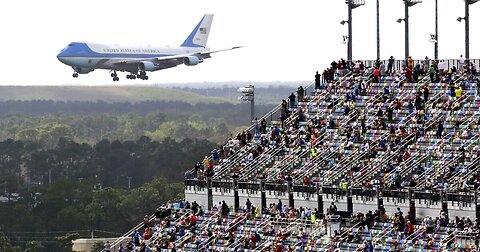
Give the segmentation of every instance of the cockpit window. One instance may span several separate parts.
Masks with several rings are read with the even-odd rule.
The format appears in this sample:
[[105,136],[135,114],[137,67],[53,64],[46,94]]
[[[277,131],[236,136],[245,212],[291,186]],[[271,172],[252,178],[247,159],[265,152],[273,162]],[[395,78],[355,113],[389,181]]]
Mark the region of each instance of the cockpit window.
[[71,43],[67,46],[70,47],[71,47],[75,44]]

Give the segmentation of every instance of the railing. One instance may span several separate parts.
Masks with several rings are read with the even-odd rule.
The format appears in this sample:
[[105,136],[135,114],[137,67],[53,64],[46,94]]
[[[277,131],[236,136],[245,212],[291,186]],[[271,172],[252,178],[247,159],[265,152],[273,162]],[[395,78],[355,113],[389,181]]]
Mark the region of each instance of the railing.
[[[250,179],[251,178],[251,174],[256,171],[258,167],[263,163],[261,162],[256,162],[255,164],[250,166],[246,171],[242,172],[241,177],[240,175],[240,180]],[[286,125],[293,124],[294,120],[299,116],[298,113],[291,116],[284,122]],[[344,76],[339,78],[339,79],[336,83],[331,85],[337,85],[341,84],[341,82],[351,77],[351,73],[348,73],[348,74]],[[310,151],[306,148],[304,148],[308,150],[302,150],[302,154],[296,154],[293,156],[297,157],[300,157],[306,155]],[[316,99],[311,100],[310,102],[315,102],[320,99],[319,96],[316,96]],[[282,150],[272,150],[277,154]],[[297,106],[301,106],[299,100],[299,105]],[[326,96],[329,93],[325,93]],[[339,106],[339,103],[335,104]],[[282,146],[278,148],[283,148]],[[289,162],[287,165],[291,164]],[[274,153],[270,153],[268,154],[272,154]],[[281,169],[283,168],[278,168]]]
[[[132,237],[135,231],[141,228],[144,224],[144,222],[142,222],[140,223],[130,230],[113,242],[111,243],[111,247],[114,248],[124,241],[125,240]],[[184,208],[178,209],[173,209],[172,207],[171,211],[172,210],[179,211],[177,212],[183,211],[184,214],[178,218],[181,218],[186,215],[185,214],[193,212],[189,209],[182,209]],[[155,220],[155,215],[153,214],[148,217],[148,221],[151,222]],[[107,250],[103,249],[99,252],[107,252],[105,251]]]
[[[349,167],[354,163],[364,159],[367,154],[368,156],[369,152],[367,151],[360,152],[360,149],[357,148],[352,154],[357,154],[358,152],[358,155],[354,156],[349,155],[349,156],[345,158],[349,161],[345,162],[341,162],[343,161],[337,162],[337,164],[333,167],[333,171],[330,171],[329,175],[325,178],[325,180],[330,181],[332,181],[344,175],[341,171],[345,171],[344,169],[345,167]],[[385,133],[375,139],[374,140],[371,144],[371,148],[377,147],[376,146],[376,144],[382,139],[388,136],[389,133],[387,129]],[[412,113],[402,120],[401,124],[406,124],[406,125],[414,118],[414,114]],[[368,123],[366,124],[371,125],[371,121],[374,120],[373,117],[370,117]],[[376,99],[370,104],[374,104],[376,100]],[[398,83],[402,81],[402,79],[398,82],[396,83]]]
[[408,247],[408,241],[413,241],[411,240],[417,239],[422,235],[425,230],[426,229],[422,226],[420,226],[415,232],[405,238],[405,240],[406,242],[402,245],[403,249],[407,249]]
[[[226,251],[238,251],[238,249],[245,238],[245,234],[240,239],[236,239],[236,241],[226,248]],[[256,225],[254,229],[258,230],[256,231],[263,230],[271,221],[271,216],[269,216],[266,220]],[[248,231],[244,231],[244,234],[246,233]]]
[[[468,59],[470,60],[465,59],[463,64],[461,62],[459,59],[440,59],[437,61],[442,62],[446,63],[447,70],[454,66],[459,70],[461,69],[459,68],[468,61],[472,64],[474,64],[478,72],[480,65],[480,59]],[[396,70],[402,69],[402,66],[407,65],[408,65],[405,61],[404,59],[400,60],[395,60],[393,66],[395,71]],[[366,67],[374,67],[376,64],[377,60],[359,60],[363,62]],[[414,66],[418,64],[424,65],[423,64],[425,60],[414,60],[413,63]],[[383,63],[388,66],[388,60],[380,60],[379,62]],[[430,64],[433,64],[434,59],[430,59]],[[358,60],[354,60],[351,62],[355,62]]]
[[[312,167],[308,168],[307,170],[302,172],[295,175],[294,180],[296,183],[300,183],[302,178],[316,172],[318,167],[314,164],[317,164],[321,161],[317,159],[329,160],[340,147],[340,142],[333,151],[326,150],[328,156],[324,156],[325,152],[317,153],[317,157],[313,158],[309,160],[309,163],[313,164]],[[350,121],[353,117],[357,113],[356,110],[352,110],[339,124],[339,125],[346,124],[344,123]],[[322,135],[317,138],[321,139],[323,141],[326,136],[330,133],[327,129]],[[369,75],[367,78],[367,83],[369,83],[372,79],[373,75]],[[308,149],[302,153],[302,156],[310,153],[310,149]],[[332,111],[335,111],[337,105],[341,105],[340,101],[332,108]],[[316,148],[321,144],[319,143],[314,146],[310,148]],[[288,166],[292,163],[290,163],[286,165]]]
[[[384,163],[389,161],[398,154],[397,152],[400,151],[400,148],[409,144],[416,133],[414,132],[413,132],[403,139],[402,138],[402,142],[398,145],[399,150],[398,151],[392,154],[388,155],[385,154],[381,156],[376,158],[377,162],[381,162]],[[376,170],[377,169],[371,169],[371,170],[363,175],[357,180],[355,184],[358,185],[358,183],[363,181],[369,177],[371,177]],[[441,116],[437,116],[436,118],[433,118],[425,123],[425,128],[429,128],[429,124],[432,125],[440,120]],[[459,103],[462,103],[469,97],[467,93],[466,93],[459,99]],[[372,166],[374,164],[372,164],[368,166]]]

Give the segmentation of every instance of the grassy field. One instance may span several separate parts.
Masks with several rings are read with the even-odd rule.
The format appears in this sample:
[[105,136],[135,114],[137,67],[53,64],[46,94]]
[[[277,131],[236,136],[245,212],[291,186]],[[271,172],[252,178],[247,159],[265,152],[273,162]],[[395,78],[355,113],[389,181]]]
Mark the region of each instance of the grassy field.
[[101,100],[107,102],[130,102],[153,101],[180,101],[192,104],[205,103],[237,103],[237,101],[227,99],[227,98],[207,96],[172,88],[144,87],[85,87],[63,86],[0,86],[0,101],[17,100],[25,101],[32,100],[74,101],[96,101]]

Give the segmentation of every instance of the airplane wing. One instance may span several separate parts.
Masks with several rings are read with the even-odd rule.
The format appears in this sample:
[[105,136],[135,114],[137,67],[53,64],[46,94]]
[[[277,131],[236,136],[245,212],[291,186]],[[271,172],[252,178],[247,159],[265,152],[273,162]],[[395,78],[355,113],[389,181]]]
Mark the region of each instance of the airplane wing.
[[200,53],[201,54],[203,58],[209,58],[211,57],[210,54],[220,52],[232,50],[241,48],[244,46],[238,46],[234,47],[228,48],[213,50],[207,51]]
[[214,50],[210,50],[202,52],[183,54],[161,57],[144,58],[130,59],[123,59],[116,62],[112,64],[117,65],[121,65],[126,66],[134,64],[138,64],[139,62],[148,61],[153,63],[160,68],[157,70],[173,67],[184,63],[184,58],[191,56],[195,56],[203,60],[212,56],[209,54],[220,52],[232,50],[237,49],[242,47],[240,45],[235,47],[227,48]]

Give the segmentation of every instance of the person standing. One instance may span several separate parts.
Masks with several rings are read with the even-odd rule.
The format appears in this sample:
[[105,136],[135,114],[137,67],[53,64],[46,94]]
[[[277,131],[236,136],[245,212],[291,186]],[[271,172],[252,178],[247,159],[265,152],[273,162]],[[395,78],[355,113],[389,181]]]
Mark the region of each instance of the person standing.
[[414,62],[412,57],[410,56],[409,55],[407,60],[408,68],[413,69],[414,65]]
[[106,242],[104,248],[105,246],[105,251],[108,252],[112,251],[111,250],[111,245],[109,241]]
[[288,96],[290,104],[290,108],[293,109],[295,108],[295,93],[294,95],[293,91],[289,97]]
[[464,66],[465,60],[463,56],[464,55],[460,55],[460,59],[458,61],[459,65],[459,69],[461,72],[462,74],[464,71]]
[[305,91],[303,87],[301,86],[299,86],[297,90],[297,92],[298,102],[302,102],[304,99],[303,100],[305,93]]
[[315,78],[315,90],[317,90],[321,89],[320,82],[320,73],[319,75],[318,71],[316,71]]
[[374,83],[379,83],[380,70],[376,67],[375,68],[373,72],[374,78]]
[[426,56],[424,60],[423,65],[424,72],[428,72],[430,65],[430,59]]
[[387,74],[392,74],[394,69],[393,70],[393,66],[395,62],[395,60],[393,56],[391,56],[388,61],[387,70]]
[[429,90],[426,84],[425,84],[423,88],[424,102],[426,103],[428,101],[429,95]]
[[444,130],[443,123],[444,122],[440,122],[438,125],[438,126],[436,134],[437,139],[442,138],[443,128]]

